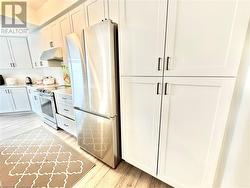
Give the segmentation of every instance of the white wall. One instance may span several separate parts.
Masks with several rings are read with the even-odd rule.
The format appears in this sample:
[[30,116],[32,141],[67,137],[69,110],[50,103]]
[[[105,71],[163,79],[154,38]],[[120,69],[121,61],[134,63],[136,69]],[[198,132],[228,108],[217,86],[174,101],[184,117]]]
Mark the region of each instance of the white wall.
[[42,5],[36,12],[38,23],[41,24],[45,23],[45,22],[54,17],[61,12],[78,1],[79,0],[49,0]]
[[215,187],[228,188],[250,188],[250,25],[249,23],[248,33],[243,54],[240,69],[233,101],[232,106],[231,112],[228,123],[228,131],[226,135],[225,144],[226,148],[222,156],[220,172],[218,175],[218,183]]

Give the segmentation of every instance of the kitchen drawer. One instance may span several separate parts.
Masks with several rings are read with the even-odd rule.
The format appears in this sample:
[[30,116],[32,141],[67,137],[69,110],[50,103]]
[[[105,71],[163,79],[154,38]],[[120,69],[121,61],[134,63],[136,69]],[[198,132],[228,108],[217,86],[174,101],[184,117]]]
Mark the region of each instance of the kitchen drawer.
[[72,96],[70,95],[68,95],[56,93],[55,95],[56,99],[56,100],[58,103],[62,103],[68,105],[73,106]]
[[58,113],[69,118],[74,119],[75,119],[74,114],[74,110],[72,105],[69,105],[62,103],[57,102],[57,109]]
[[58,127],[75,136],[76,136],[76,125],[75,121],[65,117],[59,114],[57,114],[56,117],[57,117],[57,121]]

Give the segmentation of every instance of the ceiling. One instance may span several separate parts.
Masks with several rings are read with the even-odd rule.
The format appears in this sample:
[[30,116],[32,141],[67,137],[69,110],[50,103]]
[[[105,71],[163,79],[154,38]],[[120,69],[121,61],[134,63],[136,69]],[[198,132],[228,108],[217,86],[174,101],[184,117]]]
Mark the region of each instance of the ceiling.
[[48,1],[49,0],[27,0],[27,3],[29,7],[35,10],[39,9],[44,3]]

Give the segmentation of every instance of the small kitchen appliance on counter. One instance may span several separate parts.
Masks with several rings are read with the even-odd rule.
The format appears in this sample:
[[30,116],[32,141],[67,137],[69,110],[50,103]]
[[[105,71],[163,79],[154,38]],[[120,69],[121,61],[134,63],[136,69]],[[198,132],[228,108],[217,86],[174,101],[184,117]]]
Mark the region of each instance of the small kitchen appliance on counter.
[[0,85],[4,85],[5,83],[4,84],[4,79],[2,75],[0,75]]
[[15,78],[7,78],[5,79],[6,85],[10,86],[17,85],[17,79]]
[[32,79],[30,77],[26,77],[25,82],[26,85],[32,85]]

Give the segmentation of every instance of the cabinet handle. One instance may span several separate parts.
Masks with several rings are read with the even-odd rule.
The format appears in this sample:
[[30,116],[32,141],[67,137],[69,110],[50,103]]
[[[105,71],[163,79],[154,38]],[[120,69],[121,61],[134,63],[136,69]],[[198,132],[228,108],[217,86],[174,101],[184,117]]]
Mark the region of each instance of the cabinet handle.
[[69,125],[68,124],[64,124],[64,126],[68,127]]
[[63,110],[68,112],[70,110],[67,109],[65,109]]
[[5,88],[5,93],[8,94],[8,92]]
[[159,95],[161,93],[159,91],[160,87],[160,83],[158,81],[157,86],[157,90],[156,94]]
[[62,99],[66,100],[67,98],[66,97],[62,97]]
[[167,95],[167,91],[168,83],[165,83],[164,95]]
[[170,57],[167,57],[166,66],[166,70],[169,70],[169,67]]
[[41,60],[40,62],[40,66],[43,66],[43,62]]
[[158,59],[158,63],[157,68],[159,72],[161,69],[161,59],[163,59],[159,57]]

